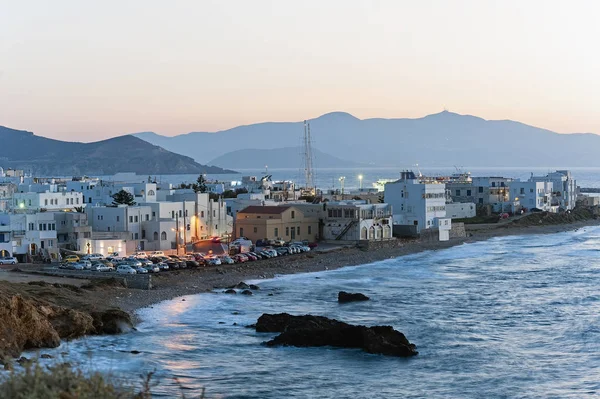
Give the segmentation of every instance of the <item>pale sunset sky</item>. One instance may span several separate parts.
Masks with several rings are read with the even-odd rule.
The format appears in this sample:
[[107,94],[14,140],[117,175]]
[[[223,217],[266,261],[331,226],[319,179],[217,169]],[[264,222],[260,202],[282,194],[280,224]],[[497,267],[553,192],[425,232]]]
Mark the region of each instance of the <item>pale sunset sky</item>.
[[346,111],[362,119],[373,117],[419,117],[444,110],[491,119],[511,119],[560,132],[600,132],[600,1],[485,0],[379,0],[196,0],[192,1],[116,0],[91,1],[73,0],[0,0],[0,125],[32,131],[39,135],[66,140],[91,141],[146,130],[169,136],[194,131],[213,131],[264,121],[300,121],[333,111]]

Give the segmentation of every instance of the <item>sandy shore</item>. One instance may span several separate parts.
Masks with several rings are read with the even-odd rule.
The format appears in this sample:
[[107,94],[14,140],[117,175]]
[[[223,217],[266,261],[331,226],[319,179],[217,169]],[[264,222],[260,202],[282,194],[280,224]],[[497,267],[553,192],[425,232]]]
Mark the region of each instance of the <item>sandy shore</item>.
[[317,251],[290,256],[232,265],[225,265],[194,270],[185,270],[153,275],[154,289],[147,291],[117,288],[104,291],[101,296],[107,305],[115,306],[132,313],[138,309],[180,296],[208,292],[235,285],[241,281],[272,278],[277,275],[332,270],[343,267],[369,263],[430,250],[439,250],[467,243],[485,240],[495,237],[513,235],[549,234],[574,230],[587,226],[600,226],[600,220],[587,220],[568,224],[540,226],[517,226],[509,224],[483,225],[475,225],[467,228],[467,237],[443,242],[421,242],[417,240],[401,240],[399,247],[368,251],[350,247],[326,252]]

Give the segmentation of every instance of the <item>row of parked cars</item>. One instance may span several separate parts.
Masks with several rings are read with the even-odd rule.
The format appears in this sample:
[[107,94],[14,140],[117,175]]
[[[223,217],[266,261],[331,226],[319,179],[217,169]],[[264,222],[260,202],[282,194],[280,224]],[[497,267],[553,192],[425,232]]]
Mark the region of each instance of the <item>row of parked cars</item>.
[[100,254],[89,254],[82,257],[75,255],[67,255],[58,268],[71,270],[105,272],[115,272],[121,274],[138,274],[155,273],[177,269],[195,268],[203,266],[214,266],[247,262],[310,251],[311,247],[299,242],[280,247],[258,247],[254,251],[230,255],[216,255],[201,253],[196,253],[185,255],[165,255],[161,250],[149,253],[138,252],[128,257],[121,257],[116,254],[105,258]]

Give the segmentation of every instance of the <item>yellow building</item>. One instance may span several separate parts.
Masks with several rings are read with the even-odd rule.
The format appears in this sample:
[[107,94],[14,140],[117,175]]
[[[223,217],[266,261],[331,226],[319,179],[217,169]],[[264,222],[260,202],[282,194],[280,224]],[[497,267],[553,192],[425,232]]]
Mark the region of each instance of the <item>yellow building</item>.
[[238,212],[235,225],[235,232],[238,237],[246,237],[254,242],[260,239],[279,239],[287,242],[307,240],[311,242],[315,241],[318,237],[319,227],[319,219],[316,217],[305,217],[302,211],[293,206],[250,206]]

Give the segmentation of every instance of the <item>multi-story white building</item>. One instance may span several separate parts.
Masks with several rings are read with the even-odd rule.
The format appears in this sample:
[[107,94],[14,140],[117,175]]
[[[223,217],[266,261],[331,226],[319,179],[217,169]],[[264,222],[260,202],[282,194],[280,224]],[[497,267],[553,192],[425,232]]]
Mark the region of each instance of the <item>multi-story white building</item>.
[[523,182],[516,180],[510,183],[510,188],[511,200],[515,202],[516,207],[525,208],[528,210],[535,208],[545,211],[557,212],[559,206],[553,206],[552,201],[553,183],[545,181],[531,181]]
[[[52,212],[29,212],[27,213],[6,214],[0,215],[1,224],[5,226],[0,226],[0,230],[4,230],[4,235],[8,232],[12,255],[17,257],[22,262],[30,261],[34,259],[38,260],[51,259],[58,259],[58,253],[56,223]],[[6,235],[3,241],[7,241]]]
[[84,205],[83,200],[82,193],[73,191],[60,191],[58,192],[18,192],[13,194],[13,200],[12,205],[13,209],[20,210],[38,211],[42,209],[50,211],[73,210]]
[[134,201],[137,203],[157,202],[157,184],[148,182],[136,183],[118,183],[110,181],[101,181],[94,179],[83,179],[85,180],[70,181],[66,183],[66,191],[82,192],[83,203],[94,205],[111,205],[113,201],[112,195],[122,190],[126,191],[134,196]]
[[545,176],[534,176],[532,175],[529,181],[540,182],[552,182],[552,195],[553,199],[552,203],[557,205],[564,210],[570,210],[574,208],[576,204],[577,192],[577,187],[576,182],[572,177],[570,170],[557,170],[557,171],[549,173]]
[[384,195],[385,202],[392,206],[394,224],[416,226],[418,232],[424,229],[435,227],[437,218],[446,218],[446,191],[445,184],[434,179],[429,179],[415,176],[414,172],[402,172],[399,180],[385,184]]

